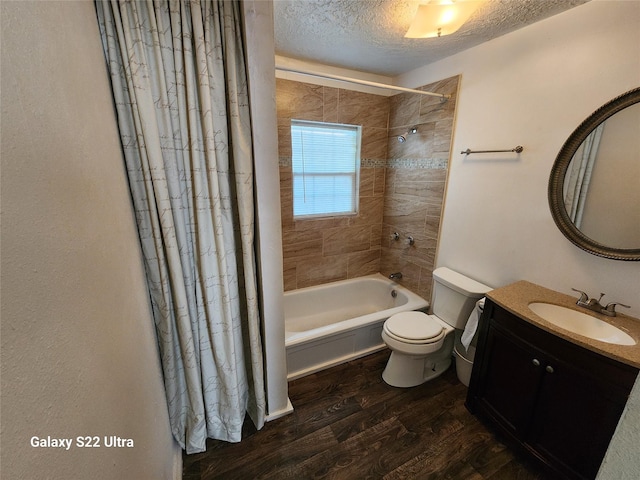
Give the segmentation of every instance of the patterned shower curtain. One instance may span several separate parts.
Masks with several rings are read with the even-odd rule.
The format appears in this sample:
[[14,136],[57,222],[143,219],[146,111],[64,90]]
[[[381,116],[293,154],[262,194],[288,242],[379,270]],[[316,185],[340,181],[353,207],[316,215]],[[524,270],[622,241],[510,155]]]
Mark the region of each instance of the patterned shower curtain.
[[247,79],[244,55],[240,4],[236,1],[214,0],[96,1],[96,8],[111,80],[128,176],[144,258],[159,345],[172,430],[177,441],[189,454],[204,451],[207,437],[234,442],[240,441],[243,422],[247,411],[258,429],[264,425],[265,398],[254,242],[253,164]]
[[591,181],[592,174],[598,154],[599,146],[605,123],[606,122],[602,122],[587,136],[572,159],[567,172],[564,187],[564,202],[567,213],[576,227],[580,229],[582,222],[589,188]]

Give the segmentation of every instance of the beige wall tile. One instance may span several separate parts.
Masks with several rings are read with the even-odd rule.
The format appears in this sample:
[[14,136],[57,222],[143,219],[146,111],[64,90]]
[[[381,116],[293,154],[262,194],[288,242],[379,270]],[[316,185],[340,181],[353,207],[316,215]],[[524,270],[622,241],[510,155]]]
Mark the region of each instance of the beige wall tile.
[[371,228],[367,225],[354,227],[344,228],[335,228],[322,231],[323,237],[323,248],[322,252],[325,257],[335,255],[364,251],[370,249]]
[[301,288],[346,279],[348,266],[348,256],[341,256],[325,257],[320,256],[316,257],[310,257],[297,264],[297,288]]
[[[435,239],[439,239],[439,233],[441,216],[440,215],[440,210],[435,207],[430,207],[427,212],[425,226],[425,235]],[[435,215],[431,215],[432,211]]]
[[404,257],[407,261],[420,267],[432,270],[434,265],[437,240],[429,237],[423,233],[414,233],[411,235],[414,240],[414,245],[409,245],[405,244],[402,252]]
[[297,119],[317,121],[322,121],[323,117],[323,87],[321,86],[281,79],[276,79],[276,97],[277,117],[280,119]]
[[387,133],[387,129],[385,128],[363,127],[362,132],[361,155],[362,158],[373,159],[385,159],[387,152],[387,144],[388,140]]
[[434,182],[422,180],[406,180],[401,182],[397,182],[394,190],[394,194],[399,194],[416,197],[422,199],[430,204],[441,205],[442,203],[444,192],[444,182]]
[[386,182],[385,180],[386,174],[386,168],[374,168],[374,189],[373,193],[377,196],[380,195],[384,195]]
[[295,258],[304,257],[322,254],[323,244],[322,232],[313,231],[301,232],[292,231],[292,232],[283,232],[283,255],[287,258]]
[[348,227],[351,216],[341,216],[339,217],[334,217],[311,219],[295,220],[295,227],[296,231],[323,231],[330,228],[343,227]]
[[289,121],[284,125],[277,125],[278,139],[278,156],[283,157],[291,158],[292,154],[291,137],[291,130],[290,123]]
[[285,259],[283,267],[283,282],[285,291],[293,290],[297,288],[297,274],[296,276],[297,268],[297,262],[292,259]]
[[348,278],[355,278],[380,272],[380,261],[381,251],[378,249],[349,254],[348,259]]
[[338,105],[339,89],[328,87],[324,87],[323,92],[323,122],[338,123]]
[[382,234],[383,228],[382,224],[371,225],[371,249],[375,249],[380,247],[382,245],[381,240],[382,242]]
[[359,188],[360,202],[362,201],[362,197],[374,196],[375,168],[360,168],[360,178],[359,180],[360,184]]
[[279,173],[280,185],[281,189],[285,188],[292,189],[292,172],[290,166],[285,167],[281,166],[279,169]]
[[419,123],[420,111],[420,102],[421,98],[420,94],[403,93],[390,97],[389,128],[398,127],[409,127]]
[[[431,303],[432,303],[433,271],[432,269],[428,269],[420,268],[420,279],[418,287],[416,293]],[[431,312],[431,306],[430,309]]]
[[388,250],[383,248],[381,258],[381,273],[385,276],[389,276],[391,273],[400,272],[404,275],[400,283],[415,292],[417,292],[420,282],[420,267],[410,262],[403,256],[401,252]]
[[338,122],[343,123],[361,125],[364,127],[373,127],[387,129],[389,113],[389,101],[388,97],[346,90],[341,89],[339,94],[338,113]]
[[292,188],[281,186],[280,192],[281,206],[281,220],[283,231],[292,231],[296,228],[293,219],[293,201]]
[[434,131],[432,151],[442,153],[446,153],[448,154],[451,148],[452,133],[451,126],[451,120],[450,120],[436,122],[436,127]]
[[351,226],[357,226],[381,224],[384,202],[384,198],[380,196],[376,197],[364,197],[360,198],[359,212],[356,217],[351,217],[349,224]]
[[429,158],[432,156],[436,126],[436,122],[429,122],[416,124],[417,132],[406,136],[407,140],[401,144],[396,138],[407,131],[407,127],[395,127],[390,129],[389,146],[388,152],[390,158],[419,159]]
[[409,233],[416,230],[421,231],[424,229],[425,217],[428,205],[424,200],[414,197],[395,195],[386,197],[384,205],[383,224],[394,226],[400,232],[405,232]]
[[385,168],[385,195],[390,195],[393,193],[395,186],[395,181],[398,169],[392,168]]

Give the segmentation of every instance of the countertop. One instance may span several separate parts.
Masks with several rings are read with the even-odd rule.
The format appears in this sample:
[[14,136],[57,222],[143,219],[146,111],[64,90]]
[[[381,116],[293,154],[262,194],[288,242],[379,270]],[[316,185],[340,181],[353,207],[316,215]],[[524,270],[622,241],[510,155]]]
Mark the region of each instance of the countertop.
[[[640,369],[640,319],[625,315],[617,311],[617,317],[611,317],[594,312],[576,305],[577,296],[573,297],[526,281],[517,282],[488,292],[486,296],[498,305],[528,322],[561,338],[600,354]],[[528,305],[533,302],[544,302],[558,305],[592,315],[597,318],[615,326],[626,332],[636,341],[636,345],[629,346],[606,343],[588,338],[560,328],[542,318],[529,309]]]

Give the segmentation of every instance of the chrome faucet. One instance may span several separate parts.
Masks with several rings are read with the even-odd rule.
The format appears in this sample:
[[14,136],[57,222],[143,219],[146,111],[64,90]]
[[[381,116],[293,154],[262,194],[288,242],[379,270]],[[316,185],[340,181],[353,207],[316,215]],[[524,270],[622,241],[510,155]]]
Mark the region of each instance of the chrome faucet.
[[608,316],[615,317],[616,313],[615,307],[618,305],[626,308],[630,308],[630,306],[620,303],[613,302],[609,303],[604,307],[600,302],[605,294],[601,292],[599,299],[597,300],[594,298],[589,299],[588,295],[584,292],[580,290],[572,288],[573,291],[580,293],[580,298],[576,301],[576,305]]
[[389,278],[393,280],[395,279],[399,280],[402,279],[403,276],[401,272],[396,272],[398,273],[393,273],[389,275]]

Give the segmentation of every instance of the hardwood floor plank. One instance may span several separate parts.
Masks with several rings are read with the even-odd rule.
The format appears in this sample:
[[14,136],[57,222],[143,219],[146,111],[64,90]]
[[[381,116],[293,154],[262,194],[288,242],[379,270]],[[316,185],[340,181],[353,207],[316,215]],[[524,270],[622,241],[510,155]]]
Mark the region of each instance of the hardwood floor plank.
[[184,456],[183,480],[244,479],[302,480],[317,479],[359,480],[369,478],[384,479],[527,480],[546,480],[537,467],[521,460],[463,406],[467,390],[457,379],[455,371],[451,369],[438,378],[419,386],[405,389],[391,387],[383,382],[381,375],[389,356],[387,350],[290,382],[288,392],[295,410],[292,414],[268,423],[258,432],[249,421],[244,423],[242,442],[235,444],[211,440],[207,441],[207,453]]
[[408,432],[402,424],[394,417],[388,420],[368,429],[357,435],[341,443],[339,449],[334,448],[338,468],[334,469],[330,478],[381,478],[389,469],[394,468],[398,460],[396,454],[398,449],[415,442],[415,435]]
[[221,461],[209,464],[201,473],[202,480],[226,479],[235,479],[244,480],[249,478],[254,479],[265,478],[290,466],[294,466],[338,444],[329,426],[286,444],[286,448],[279,448],[268,450],[261,448],[256,448],[249,454],[235,456],[232,452],[220,459]]

